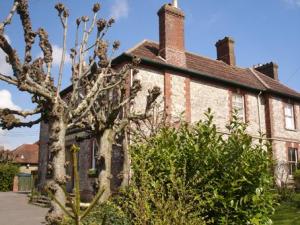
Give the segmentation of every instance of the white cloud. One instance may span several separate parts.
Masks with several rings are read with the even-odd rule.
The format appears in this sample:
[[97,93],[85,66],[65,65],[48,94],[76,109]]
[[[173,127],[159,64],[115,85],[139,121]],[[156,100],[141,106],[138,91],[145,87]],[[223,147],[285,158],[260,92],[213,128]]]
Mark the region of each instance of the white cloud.
[[[53,66],[59,66],[61,62],[61,58],[63,49],[56,45],[54,45],[52,46],[53,54],[52,52],[53,60]],[[66,53],[65,60],[65,64],[67,64],[71,63],[71,59],[68,53]],[[37,57],[41,57],[43,56],[42,52],[40,53],[39,53]]]
[[291,6],[296,7],[300,7],[300,0],[282,0]]
[[[3,89],[4,90],[0,90],[0,109],[7,108],[14,110],[21,110],[21,108],[13,102],[11,93],[7,90]],[[13,143],[8,143],[6,136],[9,132],[0,128],[0,145],[4,145],[6,147],[4,148],[12,149]],[[14,141],[16,141],[15,139]]]
[[14,103],[13,104],[12,97],[11,93],[7,90],[3,89],[4,90],[0,90],[0,109],[7,108],[14,110],[20,110],[21,108]]
[[[53,65],[57,65],[56,66],[60,65],[61,62],[61,58],[63,49],[56,45],[53,45]],[[66,64],[71,63],[71,59],[69,55],[67,53],[65,57],[65,62]]]
[[112,17],[117,20],[123,17],[127,17],[129,13],[129,7],[128,0],[115,0],[111,8],[110,13],[110,17]]

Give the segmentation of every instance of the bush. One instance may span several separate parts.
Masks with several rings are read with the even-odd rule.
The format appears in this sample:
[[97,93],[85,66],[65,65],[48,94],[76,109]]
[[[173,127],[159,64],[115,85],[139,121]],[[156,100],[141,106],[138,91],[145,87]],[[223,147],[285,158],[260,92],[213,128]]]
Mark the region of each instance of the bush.
[[0,163],[0,191],[4,192],[8,191],[12,191],[13,186],[13,182],[14,176],[16,176],[18,172],[18,166],[15,165],[10,163]]
[[[120,208],[111,203],[107,202],[107,203],[96,205],[86,218],[84,220],[81,225],[128,225],[130,224],[124,213],[122,212]],[[66,218],[62,224],[63,225],[72,225],[75,223],[70,219]]]
[[273,214],[275,201],[271,189],[272,184],[271,163],[268,144],[261,140],[256,145],[250,136],[245,133],[246,125],[233,121],[228,127],[229,135],[225,137],[218,133],[211,114],[207,113],[207,120],[192,126],[184,124],[178,129],[172,128],[164,128],[155,136],[144,143],[134,144],[131,149],[133,176],[131,184],[117,201],[135,224],[229,224],[233,225],[248,224],[271,224],[269,215]]

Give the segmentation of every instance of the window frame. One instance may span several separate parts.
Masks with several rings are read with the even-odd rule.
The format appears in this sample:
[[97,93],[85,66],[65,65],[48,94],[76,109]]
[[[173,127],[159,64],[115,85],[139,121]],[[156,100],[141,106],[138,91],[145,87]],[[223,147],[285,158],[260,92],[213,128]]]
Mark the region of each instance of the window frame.
[[[296,130],[295,112],[295,109],[294,104],[290,103],[285,103],[284,105],[283,114],[284,112],[284,117],[285,129],[288,130],[292,130],[292,131]],[[287,124],[288,124],[287,119],[290,119],[292,121],[293,129],[292,127],[288,127]],[[289,107],[291,107],[291,115],[287,115],[286,110]]]
[[[288,157],[287,155],[288,171],[288,175],[290,176],[294,175],[293,174],[297,169],[297,167],[299,162],[298,159],[299,161],[298,153],[298,149],[294,147],[288,147],[288,152],[287,150]],[[295,160],[292,160],[291,157],[290,150],[294,150],[295,151],[294,155],[295,153]],[[293,166],[295,166],[295,171],[293,171]]]
[[242,104],[243,116],[241,119],[238,115],[238,119],[239,119],[243,122],[245,123],[246,121],[246,102],[245,95],[241,93],[237,92],[232,92],[231,106],[232,112],[232,113],[236,110],[241,110],[236,107],[236,104],[234,100],[236,99],[235,96],[241,97],[242,99]]

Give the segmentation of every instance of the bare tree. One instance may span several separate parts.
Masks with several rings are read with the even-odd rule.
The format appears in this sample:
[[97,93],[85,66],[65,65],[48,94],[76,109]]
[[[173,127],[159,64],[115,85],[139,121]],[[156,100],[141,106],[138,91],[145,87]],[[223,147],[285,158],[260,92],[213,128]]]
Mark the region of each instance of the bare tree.
[[[100,201],[106,201],[111,194],[111,187],[112,167],[111,163],[113,147],[117,140],[123,139],[126,143],[122,146],[124,152],[123,175],[123,179],[128,178],[129,164],[129,158],[126,146],[129,141],[123,138],[126,136],[125,128],[129,126],[130,122],[133,122],[146,120],[150,117],[157,98],[161,93],[160,88],[155,86],[151,89],[149,89],[146,104],[143,113],[136,113],[130,107],[141,88],[140,80],[134,79],[134,74],[138,73],[138,70],[132,67],[127,65],[125,71],[130,70],[130,73],[115,73],[107,79],[104,83],[114,83],[114,87],[99,92],[96,97],[96,101],[91,102],[89,105],[81,115],[83,117],[87,117],[88,121],[86,124],[92,134],[96,139],[98,146],[97,156],[98,184],[100,184],[100,188],[104,190],[104,192],[101,197]],[[134,66],[139,64],[138,58],[133,60]],[[90,86],[87,80],[87,86]]]
[[[55,6],[63,29],[63,48],[61,61],[58,75],[52,74],[52,46],[49,40],[47,32],[42,28],[33,31],[29,12],[27,0],[14,0],[11,10],[6,18],[0,25],[0,46],[7,56],[7,61],[12,67],[13,75],[0,74],[0,80],[15,86],[21,91],[29,93],[32,97],[32,101],[37,107],[31,111],[24,111],[5,109],[0,109],[0,126],[4,129],[12,129],[16,127],[30,127],[44,120],[48,122],[50,135],[49,140],[49,149],[52,159],[48,169],[52,170],[53,178],[47,185],[57,200],[63,205],[65,204],[65,195],[62,187],[67,179],[65,165],[65,140],[67,129],[78,127],[84,128],[96,121],[92,130],[97,131],[102,149],[108,153],[103,155],[108,161],[111,151],[111,144],[117,133],[124,129],[130,120],[140,118],[146,115],[127,115],[122,118],[120,112],[124,112],[125,105],[133,99],[140,87],[139,81],[135,81],[130,93],[126,94],[126,78],[135,67],[137,60],[132,64],[128,64],[117,70],[112,68],[112,58],[107,55],[112,54],[119,48],[119,41],[114,42],[110,49],[108,42],[104,40],[105,35],[114,22],[113,18],[108,21],[98,18],[98,13],[101,4],[93,4],[93,18],[89,22],[89,17],[83,16],[76,20],[76,35],[74,47],[71,49],[72,71],[68,74],[71,78],[72,91],[65,97],[61,97],[61,90],[67,45],[67,41],[69,10],[60,2]],[[20,18],[24,34],[25,51],[24,60],[20,58],[17,52],[8,41],[5,35],[5,28],[11,23],[13,16],[17,13]],[[49,223],[55,224],[62,219],[63,213],[57,202],[52,201],[52,207],[47,217]],[[34,59],[32,57],[31,50],[37,38],[44,56]],[[110,172],[108,164],[107,169],[100,175],[103,186],[107,187],[105,180]],[[28,122],[28,116],[39,115],[37,119]],[[158,92],[157,88],[149,96],[155,97]],[[95,39],[91,43],[89,39],[95,32]],[[151,98],[148,103],[151,105]]]
[[12,151],[8,150],[0,150],[0,163],[10,163],[14,161],[16,157]]

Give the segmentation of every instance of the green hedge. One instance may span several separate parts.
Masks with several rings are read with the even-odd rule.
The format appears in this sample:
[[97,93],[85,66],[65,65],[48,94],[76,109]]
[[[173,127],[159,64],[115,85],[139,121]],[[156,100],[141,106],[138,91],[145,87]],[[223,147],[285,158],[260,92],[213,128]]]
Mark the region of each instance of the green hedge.
[[10,163],[0,163],[0,190],[1,192],[12,191],[13,185],[13,181],[14,177],[18,172],[19,171],[18,166],[15,165]]
[[202,225],[206,224],[217,225],[240,225],[244,224],[259,225],[266,225],[272,223],[270,216],[274,211],[275,200],[271,190],[272,184],[272,176],[271,169],[272,163],[269,151],[269,145],[261,140],[254,141],[246,132],[246,125],[237,122],[237,117],[228,127],[228,136],[221,136],[213,122],[213,116],[208,112],[207,120],[191,126],[183,124],[179,129],[171,128],[162,129],[156,136],[143,143],[139,143],[131,146],[131,153],[133,176],[129,188],[119,200],[119,203],[135,225],[145,224]]

